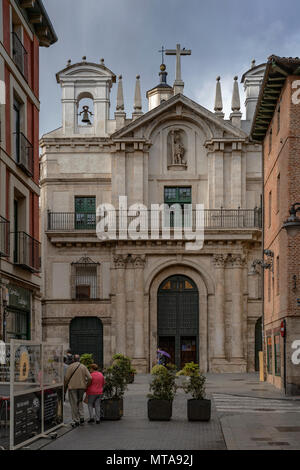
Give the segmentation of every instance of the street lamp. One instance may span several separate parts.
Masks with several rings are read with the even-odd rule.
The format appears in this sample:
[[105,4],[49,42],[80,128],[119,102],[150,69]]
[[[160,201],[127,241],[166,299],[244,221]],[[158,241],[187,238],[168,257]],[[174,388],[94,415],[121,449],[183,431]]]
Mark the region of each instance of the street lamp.
[[291,235],[292,237],[296,236],[300,229],[300,218],[298,217],[297,216],[297,212],[300,212],[300,203],[294,203],[291,207],[289,211],[290,215],[283,225],[283,228],[287,230],[288,235]]
[[256,271],[256,266],[259,265],[264,269],[270,269],[273,274],[274,270],[274,265],[273,260],[274,256],[274,252],[270,250],[264,250],[264,253],[268,258],[265,263],[264,259],[260,260],[261,259],[256,259],[253,261],[249,272],[248,275],[254,275],[258,274],[257,269]]

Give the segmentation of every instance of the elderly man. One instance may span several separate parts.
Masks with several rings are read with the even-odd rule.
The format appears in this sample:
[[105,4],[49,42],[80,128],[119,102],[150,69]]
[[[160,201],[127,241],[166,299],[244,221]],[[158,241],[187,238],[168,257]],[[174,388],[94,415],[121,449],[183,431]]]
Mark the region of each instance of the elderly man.
[[74,362],[68,366],[65,377],[64,381],[65,393],[68,388],[73,422],[73,426],[77,426],[84,423],[83,397],[86,389],[90,384],[92,380],[92,378],[86,366],[80,363],[80,356],[76,354],[74,357]]

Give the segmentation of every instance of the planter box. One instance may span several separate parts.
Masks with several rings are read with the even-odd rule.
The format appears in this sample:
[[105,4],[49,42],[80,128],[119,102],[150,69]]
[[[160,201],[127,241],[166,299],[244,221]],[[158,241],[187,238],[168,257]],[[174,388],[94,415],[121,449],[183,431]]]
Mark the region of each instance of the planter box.
[[149,399],[148,402],[148,417],[150,421],[168,421],[171,419],[172,413],[172,401],[164,400]]
[[122,418],[123,414],[123,399],[104,399],[101,401],[102,413],[103,417],[101,418],[104,420],[119,420]]
[[187,402],[187,410],[188,420],[191,421],[209,421],[211,416],[211,400],[203,399],[204,400],[190,399]]

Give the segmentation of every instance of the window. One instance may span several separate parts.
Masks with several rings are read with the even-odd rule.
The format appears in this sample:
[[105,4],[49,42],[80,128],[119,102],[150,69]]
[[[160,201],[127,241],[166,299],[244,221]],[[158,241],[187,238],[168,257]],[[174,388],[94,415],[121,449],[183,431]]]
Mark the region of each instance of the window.
[[75,197],[75,229],[96,229],[96,197]]
[[280,106],[279,104],[277,111],[277,133],[279,132],[280,128]]
[[280,269],[279,256],[277,256],[276,263],[276,292],[278,296],[280,292]]
[[269,210],[268,214],[269,218],[269,227],[271,227],[272,219],[272,191],[270,191],[269,194]]
[[191,187],[164,187],[164,203],[170,207],[174,204],[179,204],[182,210],[181,215],[180,221],[177,225],[174,212],[171,212],[170,217],[170,227],[178,226],[183,224],[187,219],[191,219],[191,214],[185,210],[184,214],[185,205],[189,205],[192,210],[191,201],[192,203],[191,192]]
[[280,210],[280,174],[278,174],[277,179],[277,212],[281,211]]
[[272,148],[272,129],[271,127],[269,134],[269,153],[271,152]]
[[269,269],[268,271],[268,302],[272,301],[271,300],[271,273]]
[[275,374],[276,376],[280,376],[281,374],[281,367],[280,348],[280,333],[276,333],[274,336],[274,348],[275,366]]
[[72,298],[78,300],[84,300],[95,299],[99,298],[99,278],[98,273],[99,267],[99,263],[93,262],[89,257],[82,257],[78,262],[72,263]]
[[271,336],[267,336],[267,370],[269,374],[271,374],[273,373],[272,360],[272,338]]

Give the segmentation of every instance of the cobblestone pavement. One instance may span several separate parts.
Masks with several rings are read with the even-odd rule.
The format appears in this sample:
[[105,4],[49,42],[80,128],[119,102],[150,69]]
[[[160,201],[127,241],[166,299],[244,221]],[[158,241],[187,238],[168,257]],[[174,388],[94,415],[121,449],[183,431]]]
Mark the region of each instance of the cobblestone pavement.
[[[179,390],[173,404],[173,413],[172,420],[168,422],[150,422],[147,417],[147,394],[149,390],[149,376],[139,374],[135,379],[135,383],[130,385],[124,401],[124,417],[119,421],[105,421],[99,425],[86,423],[45,446],[44,450],[93,450],[97,449],[112,450],[199,450],[203,449],[210,450],[224,450],[226,447],[214,404],[212,408],[212,418],[210,422],[189,422],[187,418],[186,403],[187,398],[183,391]],[[66,405],[66,422],[70,421],[69,406]]]
[[211,392],[221,425],[226,444],[228,450],[300,450],[300,397],[288,397],[270,384],[259,381],[257,374],[207,374],[207,391]]

